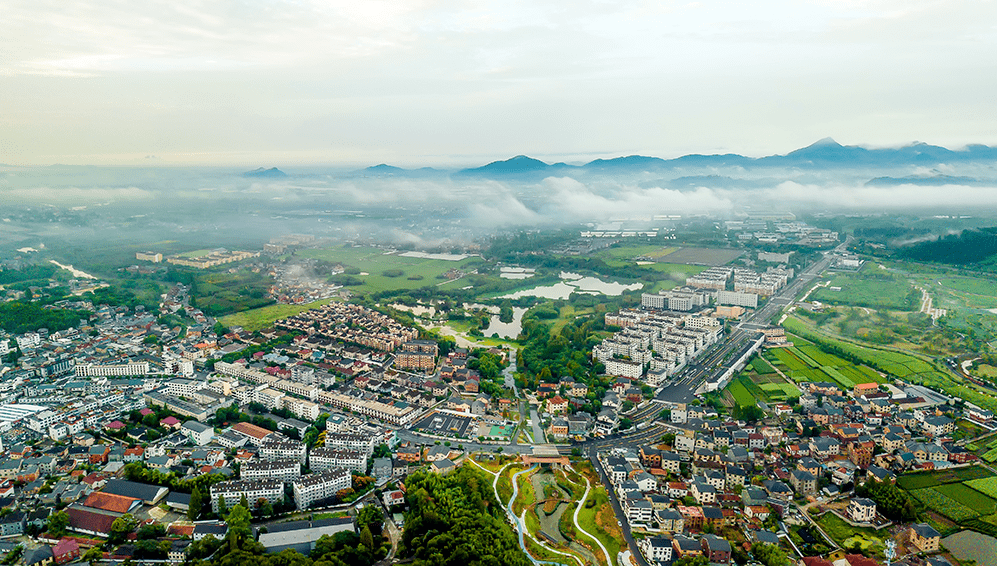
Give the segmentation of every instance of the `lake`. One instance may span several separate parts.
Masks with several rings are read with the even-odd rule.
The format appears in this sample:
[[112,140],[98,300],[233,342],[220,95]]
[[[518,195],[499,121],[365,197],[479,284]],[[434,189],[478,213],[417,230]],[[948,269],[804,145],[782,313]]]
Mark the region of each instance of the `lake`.
[[501,338],[515,339],[522,330],[522,317],[528,309],[517,307],[512,307],[513,311],[513,320],[508,323],[501,322],[498,314],[500,309],[496,306],[471,303],[463,305],[467,309],[481,309],[493,314],[489,321],[489,327],[482,331],[484,335],[490,337],[495,333]]
[[644,284],[638,283],[627,285],[614,281],[605,281],[598,278],[563,271],[560,276],[562,281],[553,285],[539,286],[519,291],[500,297],[514,299],[529,296],[553,299],[568,299],[571,293],[600,294],[611,296],[617,296],[626,291],[642,289]]

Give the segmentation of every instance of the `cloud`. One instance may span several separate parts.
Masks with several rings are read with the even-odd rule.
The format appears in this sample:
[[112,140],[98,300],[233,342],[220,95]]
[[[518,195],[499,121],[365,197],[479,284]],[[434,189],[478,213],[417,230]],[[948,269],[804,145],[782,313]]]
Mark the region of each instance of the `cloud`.
[[594,192],[586,185],[572,178],[552,178],[544,179],[544,184],[551,193],[550,206],[568,218],[580,221],[603,220],[614,218],[649,218],[661,214],[683,214],[728,211],[734,206],[729,198],[720,195],[712,189],[701,187],[691,191],[680,191],[655,187],[644,189],[633,186],[621,187],[610,195],[601,195]]

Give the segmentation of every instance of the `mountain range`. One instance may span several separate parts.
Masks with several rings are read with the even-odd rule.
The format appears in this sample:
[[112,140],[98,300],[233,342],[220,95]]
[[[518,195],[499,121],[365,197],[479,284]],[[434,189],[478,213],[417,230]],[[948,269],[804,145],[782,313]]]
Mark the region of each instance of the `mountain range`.
[[[597,159],[581,165],[574,165],[561,162],[549,163],[524,155],[492,162],[478,167],[449,171],[427,167],[411,169],[382,164],[355,171],[353,175],[371,177],[414,177],[443,176],[487,178],[542,178],[549,175],[580,173],[611,174],[632,174],[679,169],[736,167],[813,169],[880,168],[911,166],[931,167],[936,165],[969,162],[997,162],[997,147],[975,144],[958,151],[918,142],[897,148],[868,148],[852,145],[841,145],[831,138],[824,138],[810,145],[782,155],[773,155],[755,158],[736,154],[691,154],[669,159],[650,156],[634,155],[605,159]],[[908,181],[920,184],[935,184],[941,182],[927,177],[895,179],[881,176],[872,183],[883,185]],[[267,169],[261,168],[243,175],[249,177],[282,177],[287,175],[275,168]],[[696,177],[689,177],[686,181],[694,181]]]

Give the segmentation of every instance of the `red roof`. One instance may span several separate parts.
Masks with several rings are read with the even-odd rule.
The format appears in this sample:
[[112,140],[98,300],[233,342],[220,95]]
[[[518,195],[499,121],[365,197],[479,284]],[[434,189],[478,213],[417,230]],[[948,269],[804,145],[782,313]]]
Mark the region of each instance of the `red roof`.
[[160,424],[171,426],[173,426],[179,424],[180,422],[179,420],[172,416],[170,416],[160,421]]
[[144,416],[146,415],[153,414],[154,411],[148,408],[144,408],[140,410],[140,414]]
[[135,502],[140,502],[141,500],[133,498],[100,491],[92,493],[82,504],[87,507],[101,509],[118,513],[127,513]]
[[110,533],[111,527],[114,521],[121,514],[102,512],[99,510],[90,510],[84,507],[79,507],[72,505],[65,509],[70,520],[69,524],[74,530],[90,532],[106,535]]
[[115,420],[107,424],[106,428],[114,430],[119,430],[125,428],[125,424],[119,420]]
[[250,423],[241,422],[232,426],[232,429],[245,435],[253,437],[257,439],[262,439],[271,434],[271,431]]
[[70,538],[62,538],[57,544],[53,546],[52,550],[55,557],[66,555],[75,552],[79,552],[80,548],[76,541]]

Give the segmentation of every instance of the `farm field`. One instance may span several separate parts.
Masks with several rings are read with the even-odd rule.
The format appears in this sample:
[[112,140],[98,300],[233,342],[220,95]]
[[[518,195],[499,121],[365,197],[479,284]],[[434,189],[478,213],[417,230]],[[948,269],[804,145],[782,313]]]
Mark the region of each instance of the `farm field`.
[[251,332],[271,326],[275,321],[292,316],[308,310],[314,309],[333,301],[335,299],[325,299],[304,304],[290,305],[279,304],[267,306],[227,315],[219,319],[225,327],[240,326]]
[[254,309],[274,302],[268,297],[267,292],[273,283],[272,279],[261,274],[248,270],[239,270],[233,273],[228,271],[210,272],[198,271],[193,277],[192,294],[197,306],[209,316],[219,316]]
[[990,410],[997,410],[997,397],[983,388],[937,368],[925,359],[915,355],[892,350],[878,349],[861,345],[830,336],[813,328],[811,324],[794,316],[789,316],[782,325],[787,331],[812,340],[823,348],[857,360],[875,369],[901,379],[917,384],[939,388],[946,394],[975,404]]

